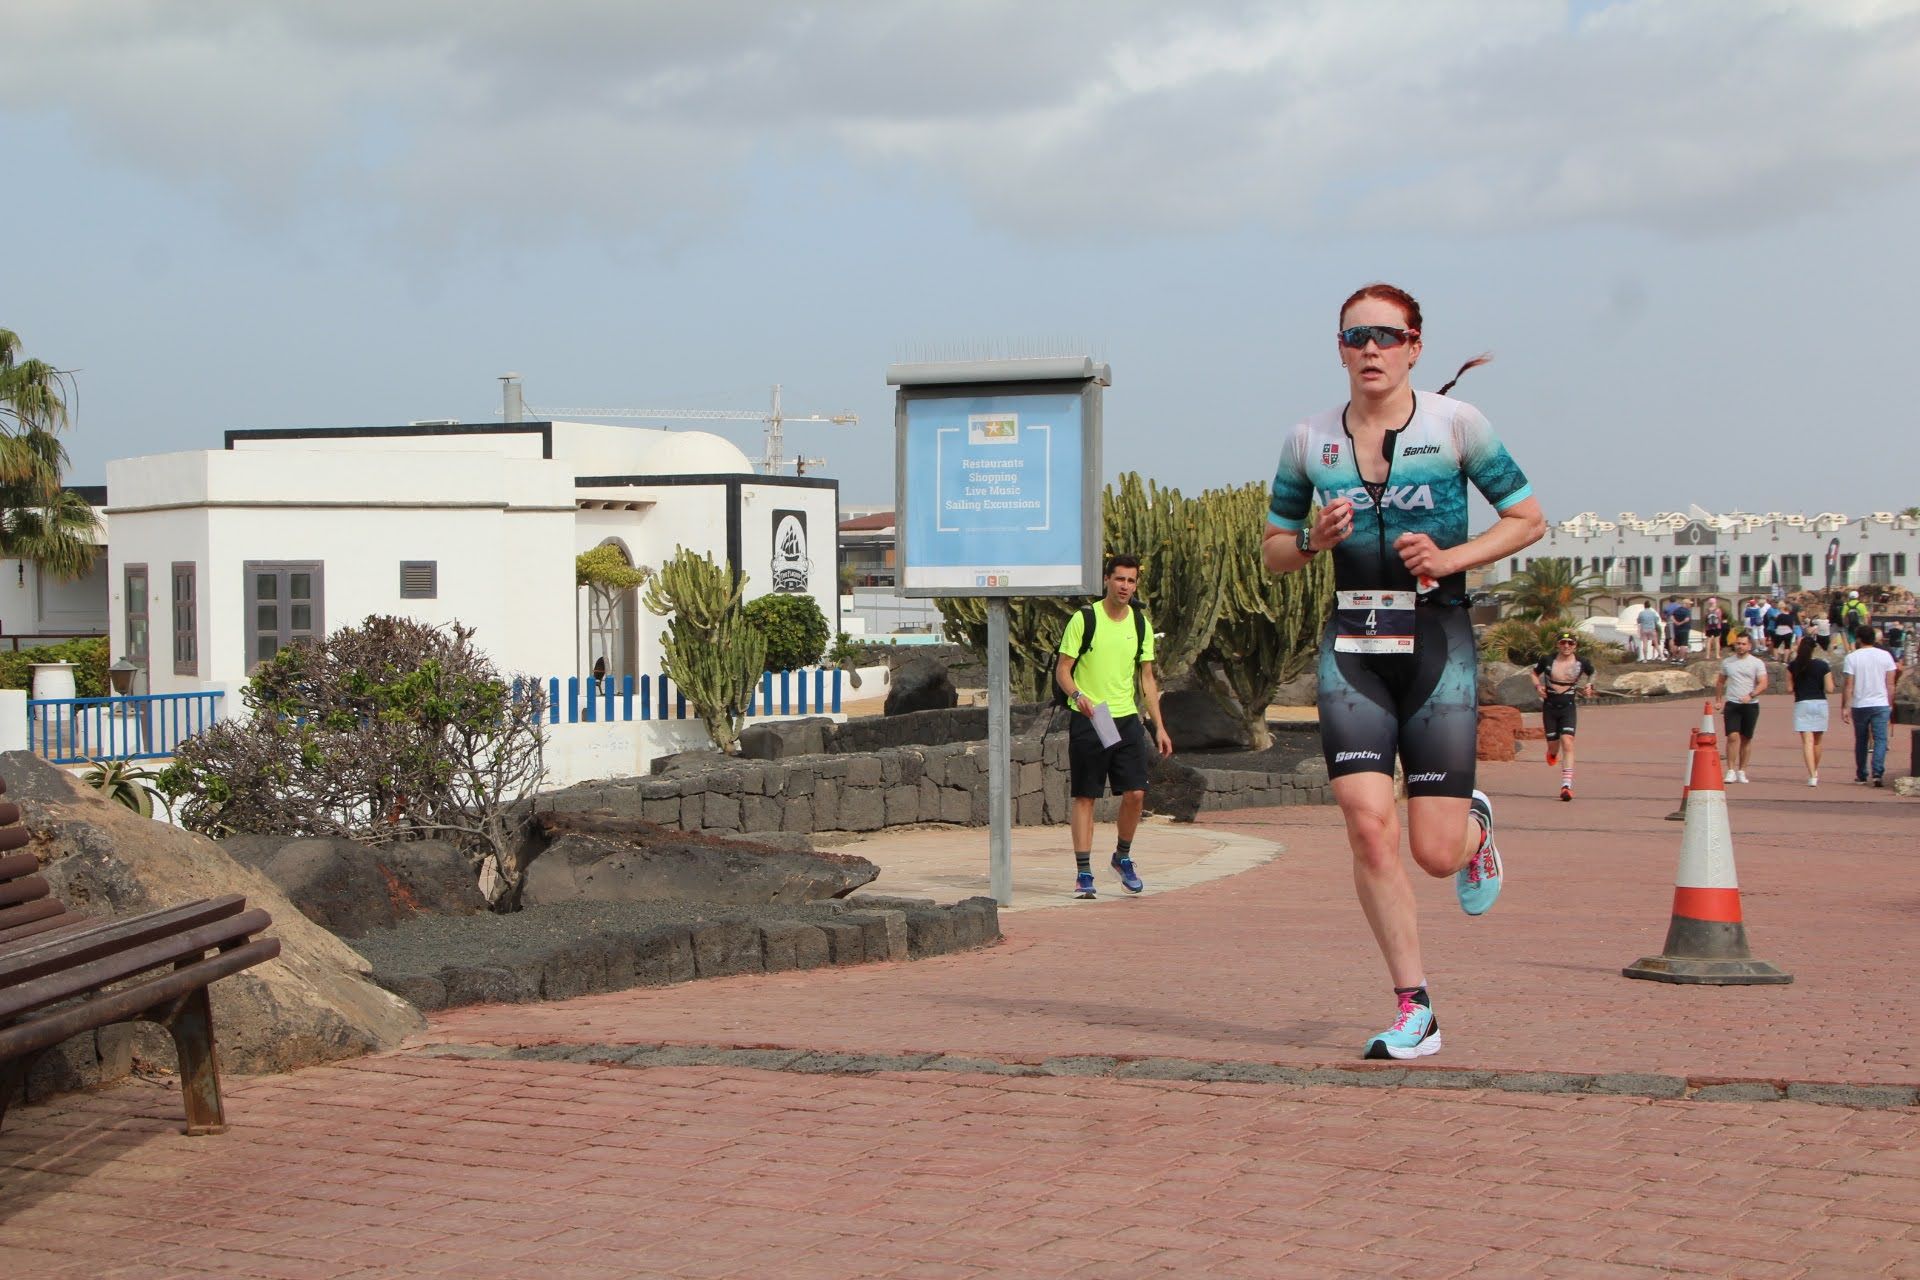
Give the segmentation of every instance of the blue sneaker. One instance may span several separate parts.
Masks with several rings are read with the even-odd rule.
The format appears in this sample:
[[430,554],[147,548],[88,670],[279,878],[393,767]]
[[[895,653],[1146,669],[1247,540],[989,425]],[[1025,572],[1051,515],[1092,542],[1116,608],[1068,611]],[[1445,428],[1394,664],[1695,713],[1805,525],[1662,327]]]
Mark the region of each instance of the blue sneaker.
[[1485,793],[1476,789],[1472,793],[1470,811],[1483,827],[1483,834],[1478,851],[1456,875],[1456,892],[1462,911],[1471,916],[1481,915],[1491,908],[1500,895],[1503,882],[1503,865],[1493,837],[1493,820],[1490,800]]
[[1143,892],[1144,883],[1137,873],[1130,856],[1125,856],[1115,853],[1110,864],[1119,877],[1124,887],[1129,893],[1136,894]]
[[1096,893],[1093,874],[1089,871],[1077,873],[1074,897],[1078,899],[1095,899]]
[[1368,1041],[1363,1057],[1367,1059],[1409,1059],[1436,1053],[1442,1048],[1442,1040],[1434,1013],[1430,1007],[1405,999],[1401,1005],[1399,1014],[1392,1026]]

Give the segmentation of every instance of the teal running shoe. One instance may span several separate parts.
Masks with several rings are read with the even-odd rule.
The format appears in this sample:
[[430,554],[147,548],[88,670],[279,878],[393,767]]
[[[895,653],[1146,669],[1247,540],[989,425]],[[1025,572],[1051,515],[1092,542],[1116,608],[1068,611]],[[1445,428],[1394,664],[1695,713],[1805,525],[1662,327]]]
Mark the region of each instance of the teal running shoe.
[[1096,892],[1093,875],[1090,871],[1078,873],[1076,877],[1076,886],[1074,895],[1075,899],[1096,899]]
[[1139,876],[1130,857],[1115,853],[1111,860],[1111,866],[1119,877],[1125,889],[1132,894],[1140,894],[1144,888],[1144,882]]
[[1477,789],[1472,792],[1470,811],[1482,826],[1483,832],[1479,849],[1466,865],[1456,874],[1455,883],[1457,897],[1462,910],[1471,917],[1481,915],[1491,908],[1500,895],[1503,883],[1503,865],[1493,837],[1493,819],[1490,798],[1483,792]]
[[1363,1057],[1367,1059],[1409,1059],[1434,1054],[1442,1048],[1442,1040],[1432,1008],[1404,998],[1398,1016],[1392,1026],[1368,1041]]

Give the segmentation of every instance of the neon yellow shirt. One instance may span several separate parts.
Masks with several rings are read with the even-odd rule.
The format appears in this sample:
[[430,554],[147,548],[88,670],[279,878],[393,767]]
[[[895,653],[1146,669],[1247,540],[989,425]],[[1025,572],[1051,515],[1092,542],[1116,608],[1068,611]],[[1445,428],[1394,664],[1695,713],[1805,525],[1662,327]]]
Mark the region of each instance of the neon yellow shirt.
[[[1139,652],[1136,663],[1136,628],[1130,609],[1117,620],[1108,615],[1104,601],[1094,603],[1095,632],[1092,646],[1073,668],[1073,687],[1085,692],[1093,703],[1105,702],[1114,718],[1137,714],[1135,695],[1136,664],[1153,661],[1155,640],[1151,620],[1142,612],[1144,635],[1138,642]],[[1077,609],[1066,626],[1058,652],[1072,658],[1080,654],[1084,612]]]

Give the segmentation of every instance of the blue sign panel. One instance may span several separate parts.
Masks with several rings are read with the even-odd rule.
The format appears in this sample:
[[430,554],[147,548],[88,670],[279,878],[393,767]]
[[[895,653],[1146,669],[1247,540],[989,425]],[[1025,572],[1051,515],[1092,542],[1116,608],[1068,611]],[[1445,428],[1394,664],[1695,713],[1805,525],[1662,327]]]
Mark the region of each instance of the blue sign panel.
[[999,595],[1085,591],[1088,529],[1086,498],[1090,463],[1084,391],[1025,394],[907,394],[901,404],[902,548],[901,586],[908,594]]

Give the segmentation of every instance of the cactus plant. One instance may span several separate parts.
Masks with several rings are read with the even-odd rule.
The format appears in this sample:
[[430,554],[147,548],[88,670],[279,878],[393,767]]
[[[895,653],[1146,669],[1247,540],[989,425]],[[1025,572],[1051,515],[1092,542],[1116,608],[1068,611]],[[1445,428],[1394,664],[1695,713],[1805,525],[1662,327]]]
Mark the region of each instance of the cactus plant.
[[663,669],[704,722],[715,748],[730,754],[737,750],[742,719],[754,687],[764,670],[766,641],[748,620],[740,601],[747,579],[704,555],[677,545],[675,554],[649,583],[643,600],[650,612],[670,619],[663,643]]
[[1126,472],[1106,492],[1102,515],[1107,553],[1129,552],[1141,558],[1139,598],[1153,624],[1156,635],[1155,672],[1163,682],[1184,674],[1205,646],[1226,599],[1224,541],[1227,535],[1220,510],[1201,500],[1183,498],[1177,489],[1164,488],[1134,472]]
[[1233,489],[1208,491],[1201,499],[1212,507],[1225,533],[1224,555],[1226,599],[1211,636],[1195,662],[1194,674],[1204,688],[1245,723],[1256,751],[1272,745],[1264,714],[1279,686],[1307,668],[1317,653],[1319,634],[1332,603],[1331,556],[1318,556],[1301,570],[1280,577],[1267,571],[1260,555],[1268,497],[1265,486],[1253,483]]

